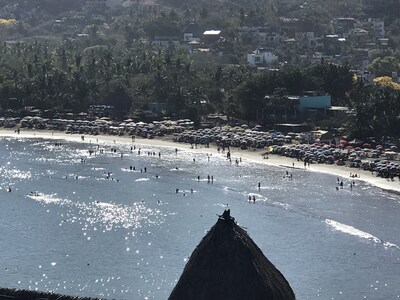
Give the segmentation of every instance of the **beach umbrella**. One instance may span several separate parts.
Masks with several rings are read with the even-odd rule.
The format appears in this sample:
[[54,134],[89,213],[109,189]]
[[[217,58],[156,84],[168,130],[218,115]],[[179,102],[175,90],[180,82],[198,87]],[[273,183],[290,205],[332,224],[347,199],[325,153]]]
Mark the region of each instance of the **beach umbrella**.
[[181,300],[185,299],[198,300],[212,300],[223,299],[236,300],[251,299],[290,300],[295,299],[294,293],[286,279],[280,272],[264,255],[260,249],[249,236],[245,230],[238,226],[230,215],[227,209],[205,236],[190,257],[178,282],[170,295],[169,300]]

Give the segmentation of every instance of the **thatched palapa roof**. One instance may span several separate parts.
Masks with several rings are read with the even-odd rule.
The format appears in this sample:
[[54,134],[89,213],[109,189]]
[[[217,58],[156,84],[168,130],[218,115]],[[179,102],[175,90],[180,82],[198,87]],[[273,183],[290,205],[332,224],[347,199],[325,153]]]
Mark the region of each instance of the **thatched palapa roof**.
[[249,236],[245,230],[238,226],[227,209],[202,240],[192,254],[177,284],[171,294],[168,300],[259,300],[291,300],[295,299],[294,293],[286,279],[280,272],[264,255],[260,249]]
[[100,300],[99,298],[79,297],[64,295],[53,293],[36,291],[22,290],[6,288],[0,288],[0,300]]

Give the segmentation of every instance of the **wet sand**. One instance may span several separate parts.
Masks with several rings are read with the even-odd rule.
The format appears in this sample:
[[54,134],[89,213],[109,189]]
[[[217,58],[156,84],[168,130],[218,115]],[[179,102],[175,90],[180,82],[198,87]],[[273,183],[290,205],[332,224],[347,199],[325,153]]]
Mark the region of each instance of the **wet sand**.
[[[341,180],[354,180],[356,181],[361,180],[379,188],[389,191],[400,193],[400,180],[392,181],[389,179],[377,177],[369,171],[365,171],[357,168],[350,168],[346,166],[341,166],[322,164],[311,164],[310,167],[304,167],[304,163],[288,157],[277,155],[269,155],[268,159],[263,158],[262,153],[265,153],[265,149],[247,150],[242,150],[238,148],[230,148],[232,163],[237,159],[247,160],[279,167],[289,170],[293,168],[309,172],[319,172],[339,176]],[[218,153],[216,145],[210,145],[210,148],[200,146],[192,149],[190,144],[180,143],[175,143],[167,138],[145,139],[136,137],[133,143],[131,136],[89,135],[84,135],[84,141],[82,141],[82,135],[78,134],[68,134],[64,132],[41,130],[23,130],[18,134],[12,129],[0,129],[0,136],[6,137],[25,138],[63,139],[71,141],[96,144],[98,142],[115,143],[132,145],[137,144],[143,144],[158,147],[164,147],[177,148],[181,150],[212,154],[214,156],[226,157],[226,154]],[[358,174],[358,178],[351,178],[349,173]]]

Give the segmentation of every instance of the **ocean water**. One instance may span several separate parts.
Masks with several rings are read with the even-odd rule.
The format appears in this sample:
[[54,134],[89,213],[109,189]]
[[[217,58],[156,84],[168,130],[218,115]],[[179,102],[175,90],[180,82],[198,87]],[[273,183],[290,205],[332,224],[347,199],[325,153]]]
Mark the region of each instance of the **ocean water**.
[[[292,180],[285,176],[286,170],[243,160],[238,166],[226,160],[225,156],[216,152],[211,155],[167,148],[156,148],[145,145],[98,144],[36,139],[19,140],[12,138],[1,138],[0,146],[0,286],[64,293],[72,295],[105,297],[111,299],[166,299],[180,276],[188,257],[225,208],[231,208],[231,213],[290,283],[298,299],[400,299],[400,197],[358,181],[351,191],[349,178],[343,178],[344,190],[335,190],[337,177],[299,169],[288,170],[293,176]],[[248,195],[256,197],[256,203],[248,203]],[[96,154],[89,155],[89,150],[97,150]],[[207,175],[214,178],[208,182]],[[132,145],[137,148],[131,152]]]

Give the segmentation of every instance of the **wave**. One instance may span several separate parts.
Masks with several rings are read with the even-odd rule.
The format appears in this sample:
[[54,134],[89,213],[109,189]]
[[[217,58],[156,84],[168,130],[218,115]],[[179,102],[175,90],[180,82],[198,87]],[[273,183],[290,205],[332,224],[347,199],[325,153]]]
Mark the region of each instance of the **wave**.
[[396,248],[400,250],[400,248],[398,245],[382,240],[375,236],[367,232],[357,229],[352,226],[340,223],[333,220],[327,219],[326,218],[325,223],[334,229],[338,231],[365,239],[369,240],[376,244],[380,244],[384,246],[386,248]]
[[68,205],[72,205],[73,203],[71,200],[59,198],[58,199],[57,194],[43,194],[35,192],[31,192],[31,194],[27,195],[27,197],[39,202],[46,204],[51,204]]
[[151,180],[148,178],[139,178],[134,181],[136,182],[147,181]]

